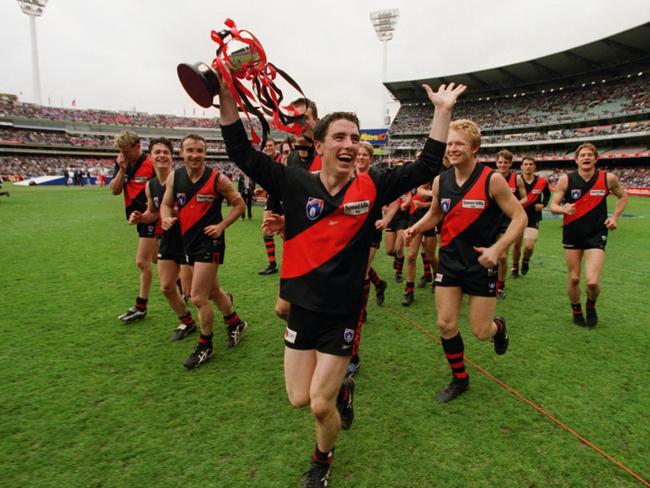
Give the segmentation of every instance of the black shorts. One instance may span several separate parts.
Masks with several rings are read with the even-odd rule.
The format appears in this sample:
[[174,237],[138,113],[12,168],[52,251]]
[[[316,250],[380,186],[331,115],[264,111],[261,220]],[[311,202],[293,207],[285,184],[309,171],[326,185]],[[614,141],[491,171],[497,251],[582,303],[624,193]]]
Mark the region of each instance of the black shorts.
[[288,322],[285,332],[284,339],[286,347],[299,350],[316,350],[322,353],[344,356],[348,356],[356,353],[355,348],[357,331],[360,332],[359,321],[360,312],[343,314],[326,314],[314,312],[306,309],[295,304],[291,304]]
[[379,249],[381,245],[382,239],[382,231],[380,230],[375,230],[371,237],[371,243],[370,245],[372,248]]
[[[412,226],[420,220],[427,211],[429,209],[421,209],[415,212],[409,216],[408,226]],[[423,237],[435,237],[437,232],[436,231],[436,227],[422,233]],[[424,210],[424,212],[421,211]]]
[[187,258],[179,228],[175,226],[170,229],[162,233],[159,246],[157,257],[160,260],[170,260],[174,261],[178,264],[189,264]]
[[496,293],[497,267],[489,269],[481,267],[475,269],[470,272],[455,272],[449,269],[446,265],[445,259],[440,259],[435,275],[434,280],[436,287],[460,287],[463,293],[470,296],[496,297]]
[[398,230],[405,230],[408,226],[408,213],[405,211],[398,211],[390,222],[386,228],[386,232],[395,232]]
[[157,237],[156,234],[156,223],[150,224],[137,224],[137,230],[139,238],[153,238]]
[[225,237],[222,235],[221,237],[214,239],[210,238],[203,240],[198,244],[186,249],[186,253],[188,264],[192,265],[196,262],[210,263],[223,264],[225,255]]
[[529,219],[528,221],[527,228],[539,229],[540,221],[542,220],[531,220]]
[[575,236],[567,236],[565,231],[563,231],[563,245],[564,249],[578,249],[582,250],[591,249],[600,249],[605,250],[607,242],[608,234],[607,229],[605,228],[600,232],[591,236],[585,236],[581,238],[575,238]]

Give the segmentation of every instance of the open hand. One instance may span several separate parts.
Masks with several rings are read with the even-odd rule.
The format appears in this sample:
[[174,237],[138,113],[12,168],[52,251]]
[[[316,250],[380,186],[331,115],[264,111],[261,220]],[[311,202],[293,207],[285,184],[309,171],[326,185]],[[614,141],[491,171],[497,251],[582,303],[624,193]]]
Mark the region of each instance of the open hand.
[[430,100],[436,109],[445,109],[451,111],[458,98],[467,88],[466,86],[461,84],[457,86],[453,82],[448,85],[442,84],[436,92],[428,84],[422,84],[422,86],[425,90]]

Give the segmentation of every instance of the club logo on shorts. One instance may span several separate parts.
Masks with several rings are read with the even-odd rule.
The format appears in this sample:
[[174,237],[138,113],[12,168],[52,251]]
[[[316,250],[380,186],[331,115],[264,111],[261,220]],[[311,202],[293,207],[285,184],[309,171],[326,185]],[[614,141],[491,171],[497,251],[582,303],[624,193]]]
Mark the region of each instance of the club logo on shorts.
[[580,189],[573,189],[570,194],[572,199],[575,200],[579,199],[581,197],[582,193]]
[[434,281],[438,283],[441,283],[443,280],[443,274],[439,273],[437,273],[436,272]]
[[479,199],[463,199],[462,202],[462,208],[475,209],[484,209],[486,205],[486,201]]
[[446,213],[448,212],[451,206],[451,199],[449,198],[444,198],[442,199],[441,200],[440,205],[443,212]]
[[153,199],[155,207],[158,208],[160,207],[160,204],[159,197],[155,196],[154,195]]
[[590,193],[591,196],[604,196],[606,195],[606,191],[602,189],[594,189],[596,190],[591,190]]
[[364,214],[369,212],[370,204],[369,199],[364,201],[360,201],[347,203],[343,206],[344,210],[344,214],[349,215],[359,215]]
[[324,207],[324,201],[321,199],[309,197],[306,205],[306,214],[309,220],[315,220],[320,217]]
[[344,331],[344,340],[349,343],[354,339],[355,331],[352,329],[346,328]]
[[211,194],[197,194],[197,202],[200,203],[212,202],[215,198],[215,196]]
[[176,197],[176,202],[177,200],[178,205],[182,206],[185,205],[186,201],[186,194],[184,193],[178,193]]
[[292,344],[294,344],[297,336],[297,332],[292,330],[287,327],[285,330],[285,334],[284,337],[286,341]]

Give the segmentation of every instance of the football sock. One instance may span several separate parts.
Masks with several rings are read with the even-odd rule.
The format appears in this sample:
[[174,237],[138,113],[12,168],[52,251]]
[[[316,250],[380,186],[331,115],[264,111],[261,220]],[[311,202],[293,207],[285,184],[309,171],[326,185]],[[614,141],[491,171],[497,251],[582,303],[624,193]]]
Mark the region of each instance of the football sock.
[[138,296],[136,299],[136,305],[135,303],[136,308],[140,309],[141,310],[146,310],[147,306],[148,300],[147,298],[143,298]]
[[453,374],[454,379],[459,380],[465,380],[469,377],[465,370],[464,359],[464,345],[460,332],[457,335],[449,339],[442,338],[442,342],[443,350]]
[[264,242],[266,249],[268,261],[270,266],[276,265],[275,248],[275,242],[273,237],[268,237],[264,236]]

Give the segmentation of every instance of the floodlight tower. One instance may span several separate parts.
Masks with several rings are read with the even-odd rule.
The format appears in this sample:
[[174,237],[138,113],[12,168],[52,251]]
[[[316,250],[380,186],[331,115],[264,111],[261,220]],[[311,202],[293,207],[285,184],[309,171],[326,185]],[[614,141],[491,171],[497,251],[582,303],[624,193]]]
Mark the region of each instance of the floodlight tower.
[[[378,10],[370,13],[370,19],[378,37],[383,46],[382,77],[382,82],[387,82],[387,47],[388,43],[393,37],[393,33],[396,27],[399,16],[399,9]],[[385,126],[388,127],[390,120],[388,103],[389,101],[387,94],[384,95],[384,103],[382,109],[382,120]]]
[[31,44],[32,54],[33,88],[35,101],[41,106],[41,97],[40,78],[37,43],[35,18],[41,16],[48,0],[17,0],[22,12],[28,15],[30,23]]

